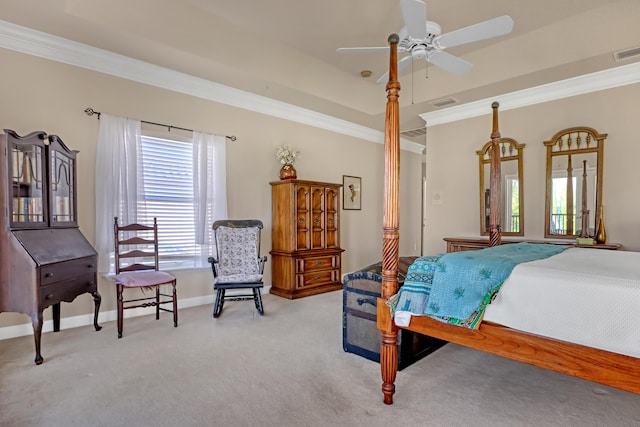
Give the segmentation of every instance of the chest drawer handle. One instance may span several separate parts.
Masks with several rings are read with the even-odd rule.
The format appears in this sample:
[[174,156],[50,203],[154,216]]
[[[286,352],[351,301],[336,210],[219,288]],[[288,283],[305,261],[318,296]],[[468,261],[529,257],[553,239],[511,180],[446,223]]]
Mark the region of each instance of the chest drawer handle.
[[317,225],[318,224],[320,223],[320,220],[317,218],[316,217],[313,221],[313,223]]
[[303,224],[305,222],[303,218],[300,218],[298,221],[299,224]]
[[95,265],[93,264],[88,264],[88,266],[86,267],[90,268],[94,268]]
[[322,261],[316,261],[315,260],[314,265],[317,266],[323,265],[324,262]]
[[375,306],[377,305],[377,301],[373,299],[367,298],[358,298],[357,301],[358,305],[369,304],[373,306]]
[[49,300],[53,298],[53,294],[49,294],[45,296],[45,299]]
[[314,275],[314,280],[320,280],[322,276],[320,275],[316,275],[315,277]]
[[54,276],[55,275],[51,272],[48,273],[47,274],[46,272],[45,277],[49,278]]

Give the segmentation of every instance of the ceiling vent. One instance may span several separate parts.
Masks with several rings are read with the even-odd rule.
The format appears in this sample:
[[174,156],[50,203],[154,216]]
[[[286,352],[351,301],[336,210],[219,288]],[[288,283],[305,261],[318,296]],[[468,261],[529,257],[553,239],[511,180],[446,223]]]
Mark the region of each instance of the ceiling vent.
[[456,99],[452,97],[448,97],[446,98],[445,98],[429,102],[432,106],[437,107],[441,107],[457,103]]
[[418,128],[401,132],[401,135],[408,137],[416,137],[421,136],[426,134],[426,127],[420,127],[422,128]]
[[614,58],[616,62],[618,62],[629,59],[633,57],[638,56],[640,55],[640,47],[619,51],[614,53]]

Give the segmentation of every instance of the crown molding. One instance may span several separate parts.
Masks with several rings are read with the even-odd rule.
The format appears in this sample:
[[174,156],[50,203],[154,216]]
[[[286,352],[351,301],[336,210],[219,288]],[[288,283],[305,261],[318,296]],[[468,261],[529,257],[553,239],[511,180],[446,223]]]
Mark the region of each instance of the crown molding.
[[[137,82],[243,109],[283,119],[377,143],[384,144],[384,132],[311,110],[238,89],[155,65],[122,55],[0,20],[0,47],[11,50]],[[421,154],[424,149],[423,145],[401,138],[401,149]]]
[[571,78],[493,97],[419,115],[425,121],[427,126],[433,126],[485,115],[491,113],[490,104],[495,101],[499,102],[501,111],[510,110],[570,97],[636,83],[640,83],[640,62],[639,62]]

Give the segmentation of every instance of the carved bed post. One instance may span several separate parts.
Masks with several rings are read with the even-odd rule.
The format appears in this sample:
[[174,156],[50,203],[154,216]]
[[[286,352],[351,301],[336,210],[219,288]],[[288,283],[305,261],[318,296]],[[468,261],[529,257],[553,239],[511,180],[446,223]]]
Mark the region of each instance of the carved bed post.
[[[399,225],[398,199],[399,195],[399,165],[400,147],[398,94],[401,86],[397,80],[397,45],[399,41],[398,35],[392,34],[388,39],[390,47],[389,80],[386,86],[387,96],[385,129],[384,200],[383,239],[382,282],[381,301],[383,305],[386,300],[397,292],[398,287]],[[378,305],[379,320],[378,325],[382,333],[380,362],[383,382],[382,389],[385,404],[392,404],[398,363],[398,351],[397,342],[398,330],[388,314],[384,325],[379,314],[386,309],[388,313],[388,307]]]
[[583,160],[583,168],[582,191],[582,197],[581,210],[582,218],[580,238],[587,238],[591,237],[589,234],[589,215],[590,211],[588,208],[587,200],[588,196],[588,187],[587,160]]
[[490,239],[489,246],[496,246],[501,244],[500,216],[501,216],[500,200],[501,188],[501,167],[500,144],[501,135],[499,131],[498,120],[498,112],[499,102],[493,102],[491,106],[493,110],[492,130],[491,137],[492,144],[491,149],[491,164],[490,187],[490,224],[489,229]]
[[566,234],[574,234],[574,215],[573,202],[574,198],[573,187],[573,177],[572,156],[568,155],[567,177],[566,182],[566,192],[567,196],[566,209]]

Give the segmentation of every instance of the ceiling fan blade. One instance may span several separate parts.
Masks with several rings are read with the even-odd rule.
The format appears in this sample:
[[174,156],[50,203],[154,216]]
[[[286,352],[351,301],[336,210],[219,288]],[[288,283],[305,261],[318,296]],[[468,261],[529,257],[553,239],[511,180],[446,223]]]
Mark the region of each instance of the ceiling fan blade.
[[434,51],[428,56],[427,61],[446,71],[447,71],[459,76],[465,74],[473,68],[473,64],[460,58],[443,51]]
[[[407,55],[399,60],[397,66],[397,72],[398,74],[405,68],[407,64],[411,62],[413,58],[412,57],[411,55]],[[387,81],[389,74],[387,70],[376,82],[377,83],[382,83]]]
[[336,51],[338,53],[367,53],[382,52],[386,52],[390,49],[387,45],[386,47],[361,47],[341,48],[337,48]]
[[413,59],[414,58],[410,55],[407,55],[399,60],[397,66],[397,72],[400,73]]
[[426,6],[424,2],[420,0],[401,0],[401,8],[404,21],[409,37],[416,40],[423,40],[427,38],[426,23]]
[[486,39],[503,35],[510,33],[513,27],[513,20],[509,15],[504,15],[444,34],[437,41],[439,47],[444,48],[448,48]]

